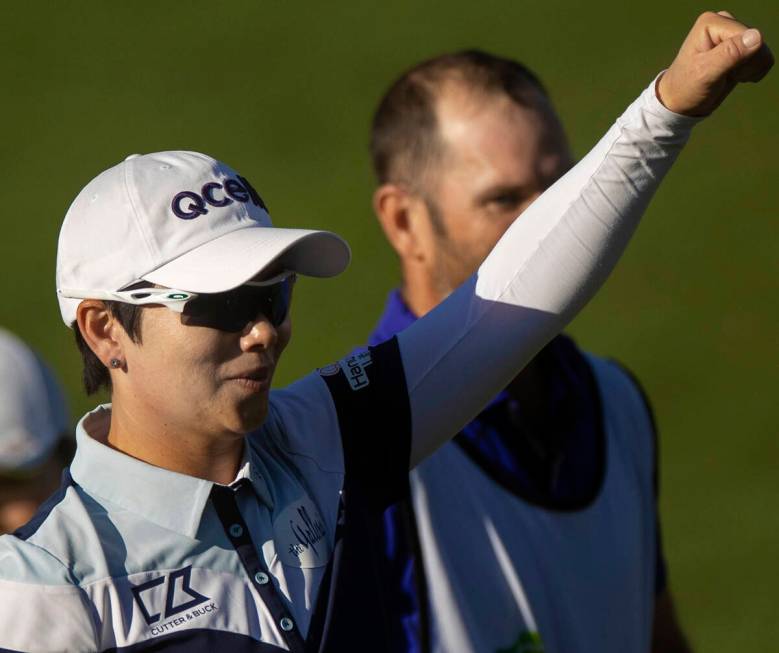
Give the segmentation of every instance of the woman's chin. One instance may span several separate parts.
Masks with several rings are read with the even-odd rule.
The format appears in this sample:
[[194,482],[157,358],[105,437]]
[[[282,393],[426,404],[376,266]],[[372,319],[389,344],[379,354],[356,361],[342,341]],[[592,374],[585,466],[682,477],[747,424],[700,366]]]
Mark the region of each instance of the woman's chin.
[[237,407],[234,416],[236,424],[235,432],[248,433],[258,429],[266,419],[268,411],[268,392],[262,392],[254,395],[241,402]]

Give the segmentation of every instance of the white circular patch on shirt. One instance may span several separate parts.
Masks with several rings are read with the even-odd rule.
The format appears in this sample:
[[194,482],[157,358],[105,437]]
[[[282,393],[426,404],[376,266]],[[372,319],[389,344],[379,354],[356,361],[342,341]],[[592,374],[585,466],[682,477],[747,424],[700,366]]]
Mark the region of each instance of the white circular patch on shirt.
[[325,566],[329,561],[331,554],[331,544],[326,530],[324,521],[313,502],[307,497],[292,503],[283,509],[275,520],[273,524],[277,555],[283,564],[296,567],[307,568]]

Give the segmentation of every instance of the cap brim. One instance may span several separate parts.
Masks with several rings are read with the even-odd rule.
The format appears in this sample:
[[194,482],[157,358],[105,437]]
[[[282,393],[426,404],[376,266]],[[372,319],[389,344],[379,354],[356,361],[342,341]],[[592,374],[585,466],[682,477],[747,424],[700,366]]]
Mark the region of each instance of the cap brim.
[[340,274],[348,265],[351,256],[349,246],[342,238],[331,232],[258,226],[239,229],[219,237],[196,248],[143,276],[143,279],[162,286],[193,292],[212,293],[229,290],[246,282],[272,264],[277,263],[280,268],[313,277],[331,277]]

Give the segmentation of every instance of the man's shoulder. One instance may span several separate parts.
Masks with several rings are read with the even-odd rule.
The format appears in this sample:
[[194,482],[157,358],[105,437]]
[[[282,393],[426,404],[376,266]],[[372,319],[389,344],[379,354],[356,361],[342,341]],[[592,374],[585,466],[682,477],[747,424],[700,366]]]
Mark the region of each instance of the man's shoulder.
[[582,351],[595,375],[596,381],[602,389],[602,394],[612,393],[620,393],[624,395],[629,395],[644,408],[650,408],[649,400],[645,390],[634,371],[624,363],[616,358],[602,356]]
[[631,381],[635,381],[635,374],[631,371],[627,365],[615,357],[594,353],[585,349],[579,348],[579,352],[584,356],[591,366],[607,368],[613,372],[625,377]]
[[588,353],[586,357],[593,371],[600,395],[605,426],[608,434],[621,442],[622,446],[636,452],[639,460],[650,460],[655,461],[657,444],[657,428],[652,405],[643,387],[633,372],[617,359],[596,356]]

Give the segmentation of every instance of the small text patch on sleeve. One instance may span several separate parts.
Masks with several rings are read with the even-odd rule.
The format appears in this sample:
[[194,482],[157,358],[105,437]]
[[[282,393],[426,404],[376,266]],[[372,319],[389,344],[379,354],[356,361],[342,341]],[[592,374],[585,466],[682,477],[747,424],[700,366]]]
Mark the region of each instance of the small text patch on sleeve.
[[366,350],[357,352],[347,357],[340,361],[340,368],[344,373],[349,383],[352,390],[356,391],[368,386],[370,382],[367,371],[367,367],[371,365],[372,361],[370,352]]

